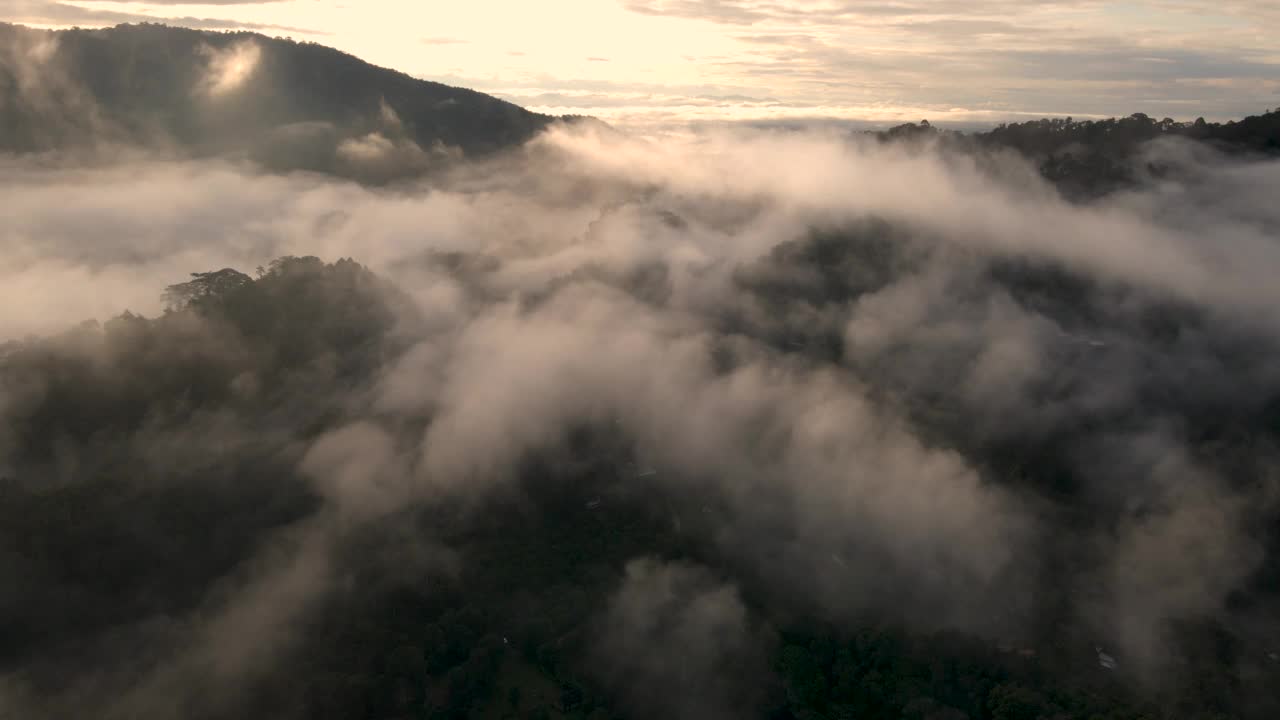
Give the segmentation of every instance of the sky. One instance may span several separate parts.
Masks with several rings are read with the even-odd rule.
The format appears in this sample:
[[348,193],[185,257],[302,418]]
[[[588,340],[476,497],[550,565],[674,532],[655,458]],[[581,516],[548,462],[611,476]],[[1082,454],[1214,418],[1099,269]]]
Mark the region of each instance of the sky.
[[1038,116],[1112,116],[1143,112],[1158,118],[1228,120],[1280,105],[1280,2],[1269,0],[871,0],[476,0],[465,2],[402,0],[318,0],[96,1],[0,0],[0,19],[45,27],[91,27],[146,20],[211,29],[246,29],[334,46],[371,62],[420,77],[491,93],[541,112],[587,114],[624,125],[727,120],[786,121],[828,118],[890,123],[928,119],[936,123],[976,124]]

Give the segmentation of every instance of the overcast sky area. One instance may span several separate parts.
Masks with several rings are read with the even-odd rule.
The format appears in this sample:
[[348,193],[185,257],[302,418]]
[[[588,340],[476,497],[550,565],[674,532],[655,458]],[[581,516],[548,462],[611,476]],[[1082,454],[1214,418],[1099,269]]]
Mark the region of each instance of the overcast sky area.
[[478,0],[462,3],[395,0],[210,0],[206,3],[107,1],[0,0],[0,19],[43,27],[96,26],[149,21],[220,30],[241,28],[334,46],[372,62],[427,79],[483,90],[542,112],[590,114],[623,125],[711,120],[833,118],[888,123],[929,119],[934,122],[983,123],[1028,116],[1109,116],[1143,112],[1156,117],[1233,119],[1280,105],[1280,5],[1274,0],[873,0],[858,2],[831,0]]

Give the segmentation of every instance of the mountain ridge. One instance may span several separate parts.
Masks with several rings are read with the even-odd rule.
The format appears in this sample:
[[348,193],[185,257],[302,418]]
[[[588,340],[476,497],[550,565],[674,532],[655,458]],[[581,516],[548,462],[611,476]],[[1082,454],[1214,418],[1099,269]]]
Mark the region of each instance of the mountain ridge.
[[557,120],[477,91],[415,78],[396,70],[380,67],[328,46],[248,32],[216,32],[149,24],[121,25],[104,29],[41,30],[0,23],[0,149],[26,154],[102,143],[177,147],[196,156],[244,153],[275,169],[313,169],[365,179],[387,178],[419,171],[444,149],[476,157],[521,144]]
[[[318,43],[243,31],[213,31],[146,23],[92,29],[42,30],[0,21],[0,152],[39,153],[114,144],[162,149],[196,157],[245,157],[272,171],[312,171],[375,184],[416,177],[460,157],[479,157],[519,146],[555,123],[592,120],[581,116],[547,116],[478,91],[417,78]],[[983,132],[944,131],[924,121],[863,133],[887,142],[943,141],[949,149],[972,153],[1012,150],[1029,160],[1044,178],[1069,199],[1088,200],[1133,184],[1141,173],[1163,169],[1141,161],[1139,150],[1152,140],[1173,137],[1206,144],[1230,154],[1280,155],[1280,109],[1226,123],[1178,122],[1137,113],[1121,118],[1076,121],[1069,117],[1004,123]]]

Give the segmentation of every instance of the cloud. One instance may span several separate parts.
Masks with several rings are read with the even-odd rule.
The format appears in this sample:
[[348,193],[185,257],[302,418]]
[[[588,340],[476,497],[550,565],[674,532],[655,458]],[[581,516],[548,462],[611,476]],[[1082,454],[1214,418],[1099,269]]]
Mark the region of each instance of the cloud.
[[[1266,621],[1273,602],[1250,585],[1265,552],[1254,529],[1275,511],[1275,491],[1257,467],[1275,459],[1256,423],[1280,383],[1270,358],[1280,339],[1275,320],[1278,212],[1267,191],[1280,179],[1280,164],[1231,160],[1206,147],[1155,144],[1139,164],[1169,168],[1161,179],[1088,205],[1065,203],[1019,159],[886,144],[836,133],[727,129],[653,142],[586,127],[555,129],[513,154],[446,166],[421,182],[377,190],[309,175],[276,176],[226,161],[158,161],[83,168],[9,157],[0,173],[0,303],[32,311],[0,315],[0,337],[54,333],[88,316],[160,312],[159,290],[200,270],[256,267],[284,254],[358,258],[388,280],[372,294],[386,330],[349,352],[307,351],[290,372],[264,373],[256,364],[290,349],[264,350],[220,325],[195,322],[155,353],[226,372],[235,403],[266,402],[263,414],[236,403],[180,433],[158,408],[136,442],[62,441],[47,463],[4,453],[40,477],[68,476],[115,448],[147,447],[154,472],[213,457],[221,439],[234,449],[259,442],[311,493],[316,506],[279,541],[293,548],[177,638],[198,638],[177,674],[226,657],[252,677],[258,662],[213,630],[284,625],[272,647],[301,642],[278,613],[329,598],[347,539],[421,509],[447,509],[461,524],[524,493],[535,495],[552,470],[584,461],[571,430],[619,438],[628,459],[655,474],[593,473],[564,492],[595,498],[594,482],[662,500],[664,526],[718,564],[635,560],[596,617],[597,670],[643,715],[738,716],[742,678],[753,678],[772,637],[744,599],[846,626],[881,617],[913,627],[1035,638],[1045,625],[1102,638],[1133,664],[1158,668],[1170,621],[1208,616],[1234,628]],[[395,109],[384,103],[379,130],[336,146],[351,162],[384,162],[403,154]],[[64,351],[107,379],[142,342],[107,348],[104,333],[89,332]],[[42,406],[42,384],[26,382],[0,402],[6,447],[21,447],[25,413]],[[309,306],[301,326],[359,333],[368,316]],[[1203,441],[1221,427],[1240,427],[1255,448]],[[1234,593],[1256,598],[1254,614],[1229,608]],[[141,689],[184,684],[146,671]],[[689,674],[675,677],[660,658],[687,658]],[[653,693],[666,682],[704,692]],[[270,600],[275,608],[243,616],[241,608]]]
[[671,2],[648,2],[644,0],[630,0],[624,3],[624,7],[632,12],[650,15],[672,15],[733,24],[750,24],[770,18],[767,12],[748,3],[726,2],[700,2],[696,0],[678,0]]
[[[830,2],[823,0],[802,0],[790,2],[769,2],[758,0],[629,0],[623,4],[628,10],[642,14],[676,16],[728,24],[748,24],[782,22],[817,25],[825,23],[861,18],[908,17],[919,15],[993,15],[1020,9],[1022,4],[1005,0],[989,0],[977,3],[947,2],[932,2],[921,0],[882,3]],[[1040,2],[1040,6],[1088,6],[1088,2]]]
[[[1221,9],[1206,5],[1146,1],[1131,14],[1092,2],[1013,3],[998,1],[969,3],[709,2],[679,0],[671,2],[629,2],[623,6],[636,13],[726,25],[743,47],[708,67],[706,74],[722,78],[769,78],[770,91],[791,104],[819,102],[825,106],[941,106],[977,111],[1123,115],[1139,110],[1163,114],[1182,112],[1236,116],[1258,111],[1256,99],[1221,86],[1211,92],[1195,81],[1200,78],[1234,79],[1245,84],[1276,76],[1276,46],[1258,33],[1274,10],[1244,2],[1225,17]],[[1267,85],[1263,95],[1280,89]]]
[[664,716],[676,718],[737,718],[755,713],[767,680],[768,633],[755,626],[736,589],[717,580],[708,569],[688,564],[668,564],[651,557],[629,562],[624,579],[593,629],[592,649],[596,670],[625,700],[626,706],[639,716]]
[[[670,85],[713,84],[738,94],[776,97],[782,109],[698,104],[693,93],[688,111],[673,112],[647,107],[600,106],[610,120],[646,125],[679,123],[686,114],[698,120],[763,120],[831,114],[842,118],[893,123],[950,112],[957,122],[991,123],[1030,115],[1123,116],[1139,110],[1159,117],[1226,119],[1243,116],[1278,103],[1277,43],[1268,31],[1279,11],[1267,2],[1208,3],[1197,0],[1143,0],[1123,6],[1086,0],[1025,3],[997,0],[974,2],[890,2],[635,0],[611,8],[600,32],[661,32],[665,23],[685,24],[669,46],[649,44],[659,54],[670,52],[663,65],[683,68],[664,78]],[[163,17],[138,11],[139,3],[93,4],[24,0],[9,15],[10,20],[65,26],[157,21],[213,29],[242,29],[315,36],[327,30],[342,49],[372,52],[342,27],[309,29],[305,20],[274,26],[239,21],[236,4],[222,5],[224,18]],[[387,40],[377,51],[411,70],[423,42],[434,47],[477,41],[457,33]],[[473,65],[466,86],[499,89],[539,76],[536,69]],[[652,81],[626,53],[611,54],[611,79],[626,94],[644,93]],[[591,79],[558,70],[555,78],[542,77],[542,90],[563,94],[590,88]],[[302,8],[273,5],[273,17],[290,18]],[[717,51],[700,52],[713,37]],[[579,48],[580,58],[596,50]],[[542,107],[570,111],[570,105]],[[430,67],[419,71],[439,78]]]
[[[327,33],[300,27],[215,18],[203,18],[187,16],[161,16],[104,9],[48,0],[16,0],[7,6],[4,19],[11,22],[50,25],[83,25],[94,26],[127,23],[160,23],[206,30],[248,30],[286,32],[316,36],[326,35]],[[261,4],[262,0],[253,3],[224,0],[220,2],[184,3],[157,3],[177,6],[189,4],[216,5]]]
[[261,47],[254,41],[243,41],[222,49],[216,49],[208,45],[201,46],[199,52],[207,59],[206,76],[200,80],[198,91],[216,97],[232,92],[249,80],[258,66],[261,58]]
[[142,3],[153,5],[213,5],[218,6],[241,5],[256,5],[286,2],[290,0],[109,0],[109,2],[117,4]]

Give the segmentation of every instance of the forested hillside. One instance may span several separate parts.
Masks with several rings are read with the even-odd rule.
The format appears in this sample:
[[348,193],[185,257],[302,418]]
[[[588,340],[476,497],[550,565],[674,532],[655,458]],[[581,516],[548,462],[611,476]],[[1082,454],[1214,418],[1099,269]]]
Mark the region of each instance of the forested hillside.
[[1140,112],[1124,118],[1078,121],[1071,118],[1049,118],[1018,123],[1001,124],[994,129],[969,135],[942,132],[927,123],[901,125],[878,134],[885,141],[940,139],[944,142],[976,152],[1002,149],[1015,151],[1035,164],[1044,178],[1055,185],[1067,197],[1078,200],[1093,199],[1117,190],[1136,186],[1141,180],[1161,177],[1170,167],[1144,161],[1143,150],[1155,141],[1179,140],[1208,147],[1235,157],[1280,157],[1280,108],[1263,114],[1225,123],[1208,123],[1202,117],[1190,122],[1179,122],[1169,118],[1156,120]]
[[551,119],[481,93],[422,80],[372,65],[329,47],[244,32],[219,33],[147,24],[50,32],[0,23],[0,151],[25,152],[86,150],[105,145],[164,150],[198,156],[249,156],[279,170],[308,169],[377,180],[422,172],[448,150],[478,155],[521,144],[547,125]]
[[1275,720],[1280,711],[1280,289],[1279,112],[1223,124],[1130,117],[1103,121],[1038,120],[965,135],[914,123],[880,133],[780,132],[739,127],[642,139],[594,122],[559,122],[478,93],[413,79],[314,44],[144,25],[52,32],[0,27],[0,720],[488,719],[867,720]]
[[[1073,603],[1045,603],[1023,635],[998,641],[946,630],[923,632],[869,607],[835,624],[723,541],[741,507],[712,488],[652,467],[621,427],[608,422],[549,427],[552,443],[521,458],[513,487],[484,498],[326,510],[334,494],[364,492],[308,482],[327,460],[306,449],[337,432],[359,441],[361,430],[342,429],[384,372],[411,352],[404,327],[422,321],[399,291],[352,261],[283,258],[253,277],[231,270],[203,273],[166,291],[171,311],[154,319],[128,315],[40,340],[9,343],[0,362],[6,461],[2,500],[6,584],[0,668],[28,668],[32,692],[93,671],[129,637],[144,650],[113,673],[145,672],[148,656],[175,653],[168,683],[267,651],[270,663],[248,687],[221,698],[217,689],[173,699],[141,691],[122,706],[143,716],[389,718],[694,716],[677,696],[698,697],[739,717],[978,719],[1266,718],[1278,710],[1267,688],[1280,678],[1280,663],[1218,621],[1188,617],[1163,629],[1179,649],[1154,695],[1098,661],[1107,636],[1081,636]],[[968,422],[963,397],[907,380],[908,369],[867,364],[856,371],[907,402],[921,431],[964,453],[998,483],[1040,496],[1057,510],[1059,532],[1082,537],[1115,521],[1116,509],[1089,492],[1074,452],[1125,431],[1132,408],[1089,414],[1046,435],[1028,427],[994,435]],[[734,331],[811,362],[846,352],[819,326],[788,332],[784,318],[874,292],[903,270],[890,227],[875,226],[787,243],[737,279],[768,312]],[[1194,311],[1156,304],[1120,318],[1098,305],[1102,291],[1048,267],[993,265],[988,272],[1023,308],[1081,334],[1061,342],[1072,369],[1043,390],[1063,401],[1104,379],[1093,374],[1109,344],[1142,347],[1153,353],[1218,352],[1185,339],[1207,333]],[[1277,400],[1202,396],[1180,376],[1150,376],[1147,410],[1185,417],[1201,460],[1252,475],[1245,446],[1276,440]],[[332,524],[326,567],[303,570],[299,588],[268,586],[269,617],[204,628],[154,619],[216,612],[219,587],[261,583],[255,549],[283,543],[282,553],[308,553],[302,527]],[[1064,538],[1053,547],[1032,593],[1068,598],[1085,557]],[[1241,618],[1275,601],[1277,566],[1273,553],[1239,598]],[[862,551],[812,559],[811,572],[842,574]],[[1257,375],[1256,360],[1227,354],[1238,384]],[[431,426],[426,414],[391,430],[409,443]],[[822,285],[787,286],[774,278],[824,276]],[[309,598],[312,571],[337,587]],[[213,642],[217,656],[207,656],[181,647]],[[742,594],[725,595],[723,579],[734,578]],[[208,633],[262,633],[245,637],[203,637]],[[342,519],[373,512],[377,523]],[[633,612],[655,613],[634,627]]]

